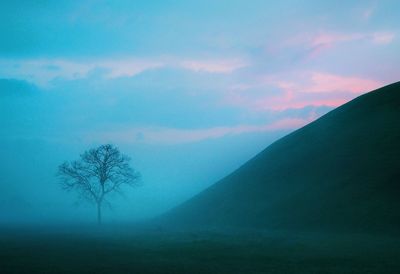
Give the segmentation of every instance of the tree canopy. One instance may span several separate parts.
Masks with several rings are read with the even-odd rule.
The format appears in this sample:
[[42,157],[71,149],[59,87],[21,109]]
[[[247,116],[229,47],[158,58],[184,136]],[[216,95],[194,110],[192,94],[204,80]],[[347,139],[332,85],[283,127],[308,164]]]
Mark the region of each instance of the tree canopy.
[[118,148],[110,144],[106,144],[86,151],[80,155],[80,159],[70,162],[65,162],[59,166],[58,172],[58,176],[61,180],[62,186],[65,190],[75,190],[79,193],[81,197],[96,204],[98,211],[98,222],[101,223],[101,208],[104,202],[108,202],[106,199],[109,193],[116,192],[121,193],[123,185],[133,186],[137,184],[141,175],[130,166],[130,158],[120,152]]

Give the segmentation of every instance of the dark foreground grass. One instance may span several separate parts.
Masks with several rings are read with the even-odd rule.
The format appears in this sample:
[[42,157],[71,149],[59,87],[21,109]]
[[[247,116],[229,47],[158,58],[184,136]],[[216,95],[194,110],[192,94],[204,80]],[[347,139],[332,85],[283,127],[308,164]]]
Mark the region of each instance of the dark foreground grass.
[[0,234],[0,273],[172,273],[338,273],[400,273],[400,241],[395,237],[377,237],[362,235],[339,235],[305,234],[253,232],[240,233],[194,232],[148,232],[133,230],[124,231],[111,229],[99,231],[86,228],[84,232],[73,232],[65,230],[54,232],[40,230],[20,231],[3,230]]

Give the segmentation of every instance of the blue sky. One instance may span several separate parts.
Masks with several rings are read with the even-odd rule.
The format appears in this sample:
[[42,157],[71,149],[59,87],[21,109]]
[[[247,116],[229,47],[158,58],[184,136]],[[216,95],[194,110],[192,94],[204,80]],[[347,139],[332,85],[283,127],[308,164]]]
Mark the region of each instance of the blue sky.
[[[16,219],[24,212],[49,218],[57,213],[44,213],[43,208],[61,208],[68,215],[73,198],[60,191],[54,176],[58,164],[64,160],[72,160],[89,147],[108,142],[116,144],[133,158],[133,163],[143,175],[144,185],[139,189],[128,191],[126,197],[120,200],[114,214],[120,218],[135,216],[151,216],[188,198],[234,169],[279,137],[315,119],[337,106],[363,93],[399,80],[400,49],[400,4],[396,1],[293,1],[67,1],[12,1],[0,3],[0,136],[4,152],[0,157],[3,178],[0,182],[0,216],[6,216],[5,209],[14,207]],[[27,171],[20,174],[21,165]]]

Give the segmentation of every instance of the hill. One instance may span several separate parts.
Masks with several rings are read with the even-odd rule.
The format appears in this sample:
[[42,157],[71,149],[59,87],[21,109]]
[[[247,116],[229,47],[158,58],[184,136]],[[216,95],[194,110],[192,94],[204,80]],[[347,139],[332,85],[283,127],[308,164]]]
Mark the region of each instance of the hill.
[[318,230],[349,230],[359,232],[400,231],[400,81],[361,96],[339,107],[313,122],[275,142],[234,172],[194,197],[162,216],[163,222],[180,226],[207,227],[233,227],[275,229]]

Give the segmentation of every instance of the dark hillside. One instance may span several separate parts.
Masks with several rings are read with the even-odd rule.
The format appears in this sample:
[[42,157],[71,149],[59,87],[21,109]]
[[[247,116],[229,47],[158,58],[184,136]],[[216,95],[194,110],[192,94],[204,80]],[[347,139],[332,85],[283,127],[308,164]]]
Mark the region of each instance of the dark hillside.
[[314,230],[325,229],[375,232],[384,231],[400,231],[400,81],[363,95],[339,107],[315,121],[277,141],[231,174],[188,201],[164,215],[162,219],[169,224],[199,226],[222,226]]

